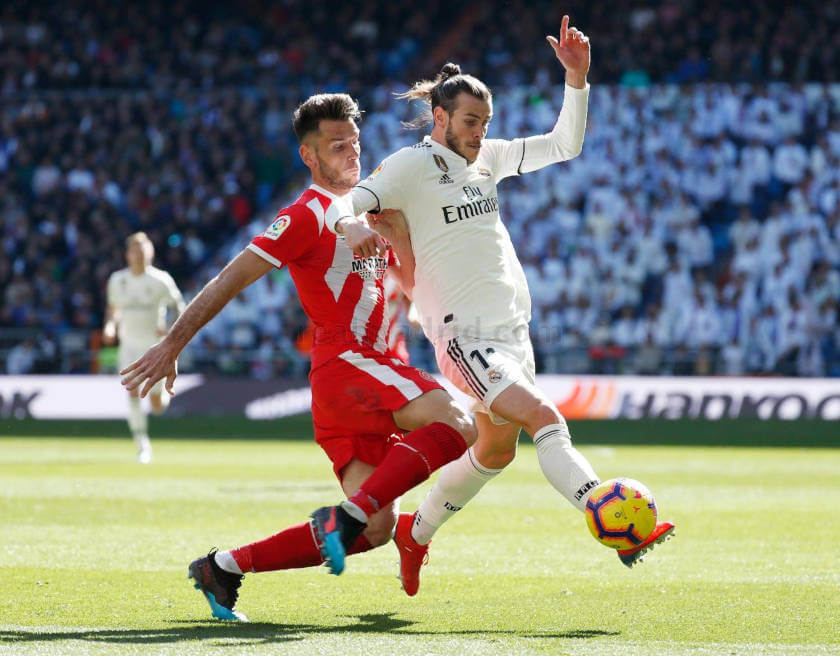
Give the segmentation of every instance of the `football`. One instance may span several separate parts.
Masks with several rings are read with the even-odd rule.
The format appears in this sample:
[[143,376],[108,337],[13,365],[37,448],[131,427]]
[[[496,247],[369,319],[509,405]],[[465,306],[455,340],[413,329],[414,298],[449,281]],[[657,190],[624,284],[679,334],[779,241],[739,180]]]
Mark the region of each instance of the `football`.
[[586,521],[592,535],[603,545],[616,549],[629,549],[643,542],[655,528],[657,520],[657,509],[652,493],[640,482],[627,478],[617,478],[602,482],[592,492],[587,502],[585,512]]

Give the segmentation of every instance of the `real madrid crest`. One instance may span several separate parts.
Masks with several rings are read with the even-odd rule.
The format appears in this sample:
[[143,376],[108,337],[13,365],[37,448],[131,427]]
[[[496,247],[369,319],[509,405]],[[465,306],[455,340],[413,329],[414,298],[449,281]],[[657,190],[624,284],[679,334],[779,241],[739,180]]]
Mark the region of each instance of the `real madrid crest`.
[[449,170],[448,165],[443,157],[437,154],[433,154],[433,158],[438,168],[446,174]]
[[489,381],[494,384],[501,382],[502,378],[502,373],[494,369],[492,369],[487,372],[487,376]]

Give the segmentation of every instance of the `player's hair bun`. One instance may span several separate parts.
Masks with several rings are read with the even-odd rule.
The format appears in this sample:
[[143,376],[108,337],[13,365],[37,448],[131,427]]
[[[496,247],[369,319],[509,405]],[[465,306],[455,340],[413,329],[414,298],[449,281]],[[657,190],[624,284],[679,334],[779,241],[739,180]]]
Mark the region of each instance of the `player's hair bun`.
[[452,77],[461,74],[461,69],[457,64],[451,63],[446,63],[442,68],[439,75],[441,83]]

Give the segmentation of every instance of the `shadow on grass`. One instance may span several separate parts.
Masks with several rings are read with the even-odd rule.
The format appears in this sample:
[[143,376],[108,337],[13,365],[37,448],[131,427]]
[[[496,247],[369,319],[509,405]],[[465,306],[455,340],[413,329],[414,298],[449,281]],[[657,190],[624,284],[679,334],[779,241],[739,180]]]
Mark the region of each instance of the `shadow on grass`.
[[417,631],[407,630],[416,622],[394,618],[391,613],[348,616],[357,618],[358,623],[336,625],[282,624],[262,622],[249,623],[225,622],[210,620],[171,622],[184,625],[176,628],[154,629],[132,629],[36,631],[0,629],[0,643],[31,643],[73,640],[119,644],[164,644],[184,641],[205,640],[234,644],[240,642],[250,644],[283,643],[303,640],[310,636],[330,634],[387,634],[399,636],[506,636],[526,638],[559,639],[576,639],[618,635],[619,632],[583,629],[555,633],[549,632],[537,632],[521,633],[511,630],[482,629],[447,631]]

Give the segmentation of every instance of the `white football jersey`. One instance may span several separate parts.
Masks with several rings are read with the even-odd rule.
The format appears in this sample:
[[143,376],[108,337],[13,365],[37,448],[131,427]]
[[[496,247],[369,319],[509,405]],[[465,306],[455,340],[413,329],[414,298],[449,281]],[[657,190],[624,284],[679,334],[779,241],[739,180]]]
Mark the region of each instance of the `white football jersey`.
[[143,274],[135,275],[127,268],[116,271],[110,276],[107,286],[107,303],[116,310],[118,317],[118,335],[121,344],[135,346],[148,346],[159,340],[159,331],[166,329],[166,307],[183,308],[183,298],[174,281],[168,273],[155,267],[148,266]]
[[414,298],[426,336],[434,343],[451,334],[498,340],[522,339],[525,335],[510,335],[515,328],[519,333],[530,321],[531,303],[526,279],[507,230],[500,219],[497,184],[500,180],[577,156],[581,150],[585,128],[589,88],[581,90],[566,86],[562,110],[552,133],[509,141],[492,139],[484,140],[478,158],[471,164],[455,152],[426,136],[423,141],[394,153],[352,191],[353,214],[390,209],[400,209],[407,221],[416,262]]

